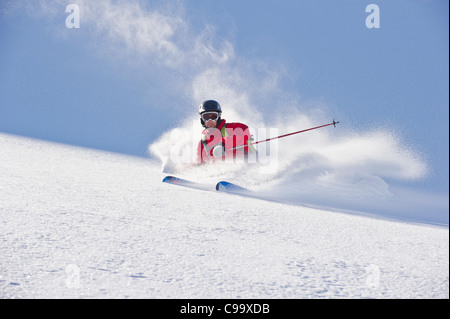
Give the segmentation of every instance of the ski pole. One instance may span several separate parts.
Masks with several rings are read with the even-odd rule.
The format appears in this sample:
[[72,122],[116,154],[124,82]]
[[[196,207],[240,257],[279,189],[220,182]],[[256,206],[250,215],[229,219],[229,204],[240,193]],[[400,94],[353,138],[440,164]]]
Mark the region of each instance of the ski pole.
[[270,141],[275,139],[279,139],[285,137],[301,133],[317,129],[325,127],[332,125],[335,127],[339,122],[340,121],[335,121],[333,118],[333,122],[323,125],[311,128],[298,131],[282,135],[275,137],[270,138],[252,143],[252,145],[255,145],[261,143]]
[[[251,145],[255,145],[261,143],[267,142],[273,140],[278,139],[289,136],[305,132],[321,128],[333,125],[335,128],[339,121],[335,121],[333,118],[333,122],[315,127],[294,132],[282,135],[275,137],[270,138],[252,143],[251,144]],[[239,149],[244,148],[248,145],[241,145],[233,148],[227,149],[226,151],[238,150]]]

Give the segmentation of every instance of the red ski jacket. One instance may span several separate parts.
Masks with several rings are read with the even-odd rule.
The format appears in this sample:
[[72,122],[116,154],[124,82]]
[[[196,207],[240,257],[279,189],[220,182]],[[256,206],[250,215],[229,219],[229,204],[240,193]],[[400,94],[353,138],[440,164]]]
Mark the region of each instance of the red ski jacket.
[[198,145],[197,152],[197,163],[203,163],[218,160],[213,154],[213,149],[218,145],[222,145],[225,149],[225,155],[221,158],[233,158],[243,156],[249,152],[255,151],[251,143],[251,137],[249,129],[247,125],[240,123],[226,123],[226,119],[221,119],[217,127],[215,128],[206,128],[202,133],[202,138]]

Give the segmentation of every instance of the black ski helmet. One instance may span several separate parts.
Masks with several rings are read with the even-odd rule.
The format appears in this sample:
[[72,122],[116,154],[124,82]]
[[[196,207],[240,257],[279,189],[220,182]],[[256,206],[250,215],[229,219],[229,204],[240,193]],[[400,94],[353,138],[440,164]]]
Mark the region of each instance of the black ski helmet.
[[[220,105],[217,101],[213,100],[206,100],[200,105],[199,110],[199,115],[201,116],[202,113],[207,112],[218,112],[219,114],[218,122],[219,120],[220,122],[222,110]],[[205,128],[205,124],[201,117],[200,118],[201,123]]]

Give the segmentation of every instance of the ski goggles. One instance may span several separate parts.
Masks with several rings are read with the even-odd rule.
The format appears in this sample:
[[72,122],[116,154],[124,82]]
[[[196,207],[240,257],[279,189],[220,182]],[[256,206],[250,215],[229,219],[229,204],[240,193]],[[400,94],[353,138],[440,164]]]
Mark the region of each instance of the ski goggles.
[[218,112],[205,112],[201,114],[201,118],[204,122],[211,121],[217,121],[219,117],[220,116]]

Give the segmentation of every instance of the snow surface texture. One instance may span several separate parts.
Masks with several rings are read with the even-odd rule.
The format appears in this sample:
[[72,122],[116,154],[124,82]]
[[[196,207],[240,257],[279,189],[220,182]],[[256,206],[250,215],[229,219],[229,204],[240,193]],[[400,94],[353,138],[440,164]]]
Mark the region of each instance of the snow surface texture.
[[162,183],[161,166],[149,160],[0,134],[0,298],[449,298],[449,236],[448,227],[397,221],[316,209],[302,206],[179,187]]

